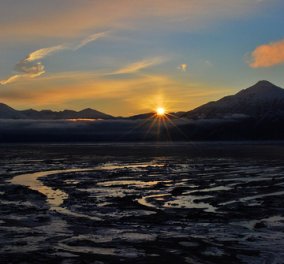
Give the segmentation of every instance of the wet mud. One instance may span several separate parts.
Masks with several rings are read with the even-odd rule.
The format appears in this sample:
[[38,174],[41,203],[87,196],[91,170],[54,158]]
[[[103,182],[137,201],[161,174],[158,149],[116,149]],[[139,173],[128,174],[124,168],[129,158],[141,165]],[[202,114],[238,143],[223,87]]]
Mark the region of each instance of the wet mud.
[[[188,263],[192,264],[209,263],[284,263],[284,147],[272,145],[258,146],[245,145],[241,146],[195,145],[163,145],[159,146],[143,145],[137,146],[131,145],[104,146],[88,145],[81,146],[47,145],[21,146],[13,145],[0,147],[2,155],[0,165],[0,263],[155,263]],[[265,149],[260,156],[260,149]]]

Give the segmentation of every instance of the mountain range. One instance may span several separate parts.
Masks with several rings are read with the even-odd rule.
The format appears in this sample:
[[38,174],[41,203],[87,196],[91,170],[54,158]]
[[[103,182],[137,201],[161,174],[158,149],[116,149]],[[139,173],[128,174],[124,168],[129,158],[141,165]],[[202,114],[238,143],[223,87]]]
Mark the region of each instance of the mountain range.
[[[185,112],[169,113],[168,118],[172,118],[171,122],[152,122],[155,117],[155,113],[148,113],[127,117],[114,117],[92,109],[87,109],[80,111],[65,110],[57,112],[49,110],[38,111],[30,109],[31,110],[18,111],[4,104],[0,104],[0,143],[19,142],[109,142],[169,141],[218,141],[231,140],[235,141],[254,140],[284,140],[284,90],[267,81],[260,81],[254,85],[233,95],[224,97],[217,101],[207,103],[190,111]],[[92,122],[69,122],[68,119],[96,119],[102,121]]]
[[[267,81],[260,81],[252,86],[237,93],[237,94],[224,97],[220,100],[208,103],[186,112],[170,113],[169,117],[180,118],[199,120],[202,119],[251,118],[249,117],[258,118],[284,116],[284,89],[281,88]],[[67,110],[55,112],[57,111],[47,110],[37,111],[32,109],[20,111],[14,109],[7,105],[0,103],[0,119],[23,119],[46,120],[75,119],[116,119],[118,118],[89,108],[79,111]],[[133,120],[150,118],[155,113],[147,113],[124,118]]]
[[61,111],[55,112],[57,111],[47,110],[37,111],[32,109],[20,111],[16,110],[5,104],[1,103],[0,104],[0,119],[25,119],[46,120],[50,120],[73,119],[113,119],[114,117],[110,115],[88,108],[81,111],[67,110]]

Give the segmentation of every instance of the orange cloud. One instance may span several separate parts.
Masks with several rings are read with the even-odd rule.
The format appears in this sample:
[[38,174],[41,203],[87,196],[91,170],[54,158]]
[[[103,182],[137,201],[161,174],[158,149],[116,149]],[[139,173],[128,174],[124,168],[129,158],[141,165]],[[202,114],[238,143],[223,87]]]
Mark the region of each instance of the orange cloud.
[[280,40],[282,41],[275,42],[268,44],[259,46],[252,52],[251,56],[251,60],[249,63],[250,67],[255,68],[270,67],[284,63],[284,40]]
[[128,95],[135,93],[140,93],[140,90],[145,92],[145,86],[148,89],[153,89],[156,87],[164,87],[168,85],[173,85],[172,81],[168,78],[163,76],[139,76],[135,78],[118,80],[106,79],[103,77],[90,72],[66,72],[47,76],[36,79],[32,82],[27,79],[21,79],[21,81],[11,84],[10,89],[0,90],[0,95],[2,99],[12,102],[23,102],[30,105],[39,105],[52,104],[56,105],[69,102],[70,101],[93,98],[99,99],[124,98]]

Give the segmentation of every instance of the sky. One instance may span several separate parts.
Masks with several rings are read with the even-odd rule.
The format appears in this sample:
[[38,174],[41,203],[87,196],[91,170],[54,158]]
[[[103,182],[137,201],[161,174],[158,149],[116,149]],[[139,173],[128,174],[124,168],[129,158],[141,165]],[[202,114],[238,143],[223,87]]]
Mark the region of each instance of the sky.
[[284,15],[284,0],[87,0],[0,0],[0,102],[7,104],[16,109],[50,109],[55,110],[92,108],[109,114],[127,116],[151,111],[158,107],[164,107],[169,111],[188,111],[200,105],[237,92],[252,85],[260,80],[268,80],[284,88]]

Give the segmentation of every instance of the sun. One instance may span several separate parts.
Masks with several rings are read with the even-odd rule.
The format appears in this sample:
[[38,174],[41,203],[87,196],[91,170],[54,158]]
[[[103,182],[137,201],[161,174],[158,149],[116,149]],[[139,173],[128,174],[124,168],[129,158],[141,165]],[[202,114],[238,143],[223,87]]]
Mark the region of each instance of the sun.
[[156,114],[161,117],[165,115],[166,113],[166,112],[165,108],[161,107],[158,107],[156,110]]

